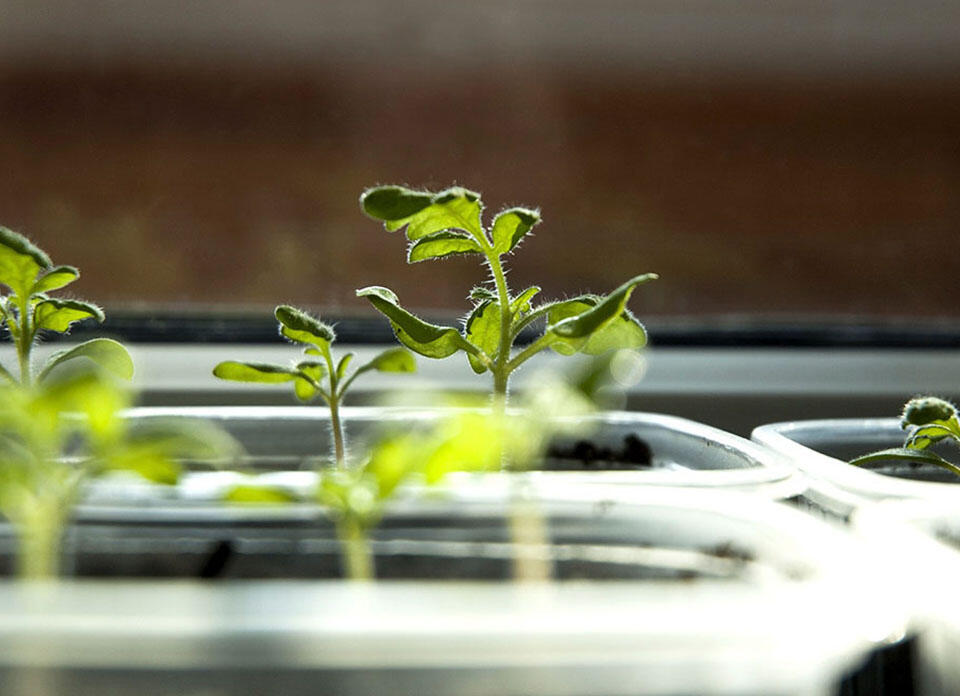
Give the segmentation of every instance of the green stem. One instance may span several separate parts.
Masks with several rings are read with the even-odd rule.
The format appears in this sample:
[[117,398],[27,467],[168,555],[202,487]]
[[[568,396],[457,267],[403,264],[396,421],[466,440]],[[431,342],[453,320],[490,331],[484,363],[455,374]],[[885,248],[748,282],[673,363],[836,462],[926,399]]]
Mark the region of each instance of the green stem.
[[335,460],[338,469],[344,469],[346,465],[345,460],[345,456],[344,437],[339,412],[339,396],[333,396],[329,402],[329,407],[331,419],[331,428],[333,436]]
[[41,511],[31,511],[27,517],[18,523],[18,550],[16,566],[17,578],[24,580],[47,580],[56,578],[59,572],[63,526],[57,514],[47,515]]
[[19,339],[17,343],[17,348],[20,371],[20,377],[21,385],[25,387],[30,387],[32,381],[30,360],[30,354],[34,331],[29,310],[29,299],[18,298],[19,302],[19,312],[20,318],[19,335]]
[[341,556],[346,577],[353,581],[370,581],[374,579],[374,563],[368,536],[363,526],[348,516],[337,522],[337,530],[341,547]]
[[494,379],[494,394],[503,398],[505,406],[508,396],[509,379],[511,370],[509,366],[510,352],[512,342],[510,331],[512,316],[510,310],[510,299],[505,276],[499,256],[491,247],[486,254],[489,265],[497,290],[500,306],[501,321],[499,346],[495,364],[491,369]]
[[529,345],[522,351],[509,363],[508,367],[511,372],[536,354],[550,345],[554,339],[548,332]]

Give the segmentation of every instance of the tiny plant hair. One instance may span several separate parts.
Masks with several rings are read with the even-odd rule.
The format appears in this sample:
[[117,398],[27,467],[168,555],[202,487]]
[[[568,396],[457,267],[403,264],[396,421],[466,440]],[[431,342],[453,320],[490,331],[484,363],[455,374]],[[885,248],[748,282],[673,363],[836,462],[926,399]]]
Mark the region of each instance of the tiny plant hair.
[[[389,232],[405,229],[409,245],[407,260],[410,264],[455,255],[474,255],[480,257],[489,271],[488,283],[476,286],[469,295],[473,306],[461,330],[427,323],[401,307],[397,295],[385,287],[375,286],[358,289],[356,295],[366,298],[388,318],[400,343],[427,358],[445,358],[459,351],[466,353],[471,368],[477,373],[491,372],[495,402],[504,406],[512,373],[534,355],[548,348],[565,355],[580,353],[598,355],[614,349],[637,349],[647,344],[646,330],[625,306],[634,288],[658,277],[651,273],[635,276],[604,296],[587,294],[564,300],[532,304],[541,289],[535,285],[515,293],[507,285],[504,261],[540,221],[539,210],[520,207],[507,208],[494,217],[488,229],[482,223],[483,204],[479,194],[458,186],[434,193],[395,186],[381,186],[365,190],[360,199],[361,210],[370,217],[383,222]],[[539,321],[545,328],[531,344],[514,353],[513,346],[521,331]]]
[[0,283],[10,290],[0,296],[0,317],[16,347],[19,377],[0,365],[0,379],[29,388],[34,381],[42,381],[58,366],[78,358],[86,358],[122,378],[129,379],[133,376],[133,363],[126,349],[118,342],[104,338],[96,338],[55,353],[50,357],[35,375],[32,363],[32,351],[41,332],[67,333],[74,324],[85,319],[104,320],[104,314],[100,308],[86,301],[54,298],[51,294],[74,282],[81,275],[76,267],[63,265],[54,266],[47,254],[22,235],[0,226]]
[[956,406],[946,400],[929,396],[923,396],[910,399],[904,407],[900,421],[901,427],[908,432],[902,447],[882,450],[857,457],[849,463],[859,466],[886,460],[896,460],[935,465],[960,476],[960,467],[928,449],[932,445],[944,441],[960,446],[960,422]]
[[215,376],[225,380],[272,384],[292,382],[296,398],[305,403],[321,398],[329,407],[336,465],[341,469],[346,466],[345,442],[340,416],[340,407],[347,391],[359,375],[372,370],[384,372],[413,372],[416,368],[413,356],[402,348],[387,349],[353,371],[349,370],[354,354],[346,353],[335,363],[330,348],[336,339],[334,328],[304,311],[288,305],[276,307],[275,316],[279,323],[280,335],[303,348],[303,358],[289,366],[262,363],[227,361],[219,363],[212,371]]

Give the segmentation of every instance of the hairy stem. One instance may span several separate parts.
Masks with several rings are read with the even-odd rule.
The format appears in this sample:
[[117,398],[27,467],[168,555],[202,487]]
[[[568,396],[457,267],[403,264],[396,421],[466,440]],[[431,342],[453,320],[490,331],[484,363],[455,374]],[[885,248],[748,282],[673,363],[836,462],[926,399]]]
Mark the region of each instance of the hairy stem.
[[374,562],[369,540],[366,530],[363,526],[349,516],[346,516],[337,522],[337,531],[340,542],[341,556],[345,575],[349,580],[358,581],[370,581],[374,579]]
[[31,348],[34,330],[31,319],[29,309],[29,298],[19,298],[19,313],[20,317],[19,335],[17,345],[18,358],[20,369],[20,377],[21,385],[28,388],[32,382],[30,359]]
[[509,363],[512,341],[510,333],[510,327],[512,318],[510,310],[510,298],[505,276],[500,259],[496,252],[492,248],[486,252],[490,270],[496,286],[500,305],[500,337],[497,357],[494,365],[491,369],[494,379],[494,394],[502,397],[505,406],[508,396],[508,391],[510,372]]
[[333,396],[329,402],[329,406],[331,421],[331,428],[333,436],[335,461],[338,469],[344,469],[346,465],[345,458],[345,451],[343,430],[339,414],[339,396]]

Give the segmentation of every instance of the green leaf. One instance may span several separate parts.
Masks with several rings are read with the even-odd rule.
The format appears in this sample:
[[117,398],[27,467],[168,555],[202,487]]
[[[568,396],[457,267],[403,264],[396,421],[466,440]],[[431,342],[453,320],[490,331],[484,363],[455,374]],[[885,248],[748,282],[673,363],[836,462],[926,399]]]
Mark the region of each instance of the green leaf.
[[360,198],[360,206],[365,214],[375,219],[390,222],[405,220],[432,204],[434,194],[427,192],[416,191],[399,186],[379,186],[364,191]]
[[223,498],[225,502],[245,504],[285,504],[297,502],[297,498],[290,492],[278,487],[252,484],[238,484],[227,491]]
[[44,273],[35,283],[31,291],[31,295],[48,292],[62,288],[78,279],[80,274],[77,268],[70,266],[59,266]]
[[301,401],[309,403],[321,390],[315,385],[327,374],[327,368],[325,363],[317,361],[302,361],[296,365],[296,371],[306,376],[309,380],[299,376],[294,380],[294,388],[296,397]]
[[371,361],[361,369],[373,369],[381,372],[392,373],[410,373],[416,371],[416,363],[412,354],[403,348],[391,348],[380,353]]
[[647,333],[643,326],[633,315],[629,310],[624,310],[621,314],[590,335],[585,345],[580,348],[581,352],[590,355],[601,355],[609,351],[625,349],[632,350],[643,348],[647,343]]
[[329,350],[329,346],[335,339],[335,334],[332,327],[303,311],[288,305],[281,305],[276,308],[275,316],[280,323],[280,331],[283,336],[295,342],[315,345],[323,351]]
[[510,305],[510,310],[512,315],[528,312],[530,309],[530,302],[542,289],[537,286],[532,286],[527,288],[511,300]]
[[901,419],[901,427],[905,428],[911,425],[921,426],[931,424],[945,424],[957,415],[956,407],[948,401],[935,397],[916,397],[909,400],[904,407]]
[[493,221],[492,230],[493,243],[495,251],[500,255],[512,251],[523,238],[541,220],[539,211],[517,207],[500,212]]
[[67,332],[74,323],[91,318],[101,322],[106,318],[100,308],[90,303],[76,300],[46,299],[37,304],[34,309],[34,320],[37,327],[62,333]]
[[497,296],[496,292],[484,286],[476,286],[470,290],[469,299],[475,301],[496,300]]
[[130,446],[114,452],[108,457],[104,463],[106,469],[128,471],[138,474],[145,479],[154,483],[165,485],[173,485],[178,482],[183,469],[178,461],[169,457],[150,446],[142,447]]
[[225,361],[218,364],[213,370],[214,376],[226,380],[243,382],[266,383],[279,383],[288,382],[296,378],[296,371],[284,366],[270,364],[249,362]]
[[[468,318],[465,327],[466,338],[492,359],[496,358],[498,352],[501,335],[501,312],[499,303],[492,301],[484,301],[474,309]],[[469,364],[476,374],[481,374],[486,371],[487,367],[477,356],[468,354]]]
[[462,337],[456,329],[434,325],[423,321],[399,306],[397,296],[389,289],[378,286],[372,286],[356,290],[357,297],[366,297],[374,306],[379,311],[389,318],[394,331],[399,341],[412,350],[426,357],[435,358],[447,357],[460,350],[475,354],[478,349]]
[[595,332],[624,311],[627,302],[634,288],[639,285],[658,278],[656,274],[644,274],[633,278],[623,284],[606,296],[601,299],[591,308],[575,316],[563,320],[548,327],[548,331],[561,338],[569,339],[584,338]]
[[397,186],[385,186],[368,190],[361,197],[361,207],[368,216],[384,221],[387,230],[392,232],[407,226],[406,235],[411,242],[428,235],[445,230],[462,230],[471,234],[477,239],[482,238],[483,234],[480,218],[482,207],[479,194],[459,187],[454,187],[436,194],[411,190]]
[[[548,331],[550,326],[557,324],[567,319],[578,316],[596,306],[599,301],[599,297],[594,295],[582,295],[577,297],[547,305],[548,309],[547,313]],[[573,355],[586,345],[587,337],[579,338],[564,338],[551,343],[550,347],[555,351],[563,355]]]
[[948,470],[960,476],[960,468],[944,459],[938,455],[928,450],[920,450],[904,448],[892,448],[867,454],[856,458],[850,461],[850,465],[859,466],[889,460],[895,460],[931,464]]
[[6,285],[20,297],[28,298],[38,273],[43,270],[50,268],[52,264],[47,254],[33,244],[23,236],[4,227],[0,226],[0,283]]
[[958,439],[957,434],[953,432],[950,428],[944,425],[934,424],[919,427],[907,436],[905,447],[912,450],[923,449],[946,438]]
[[452,255],[467,254],[483,254],[478,244],[465,233],[449,230],[445,230],[427,235],[412,244],[408,253],[408,264]]
[[346,374],[348,367],[355,355],[354,353],[348,352],[341,357],[336,369],[336,373],[338,381],[343,379]]
[[86,358],[115,375],[123,379],[132,379],[134,372],[134,363],[127,349],[120,343],[114,340],[106,338],[95,338],[79,344],[71,348],[56,352],[49,357],[38,376],[38,380],[44,380],[54,368],[68,361],[80,358]]

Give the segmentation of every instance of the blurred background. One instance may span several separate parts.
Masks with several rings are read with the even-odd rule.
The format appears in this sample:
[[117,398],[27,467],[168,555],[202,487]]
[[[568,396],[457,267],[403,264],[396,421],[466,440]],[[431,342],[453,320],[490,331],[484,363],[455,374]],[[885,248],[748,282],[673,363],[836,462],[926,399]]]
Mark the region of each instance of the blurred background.
[[513,287],[540,284],[546,297],[610,289],[632,274],[657,270],[663,280],[638,290],[630,306],[642,317],[683,322],[902,321],[951,322],[958,318],[960,197],[960,4],[923,0],[492,0],[474,3],[433,0],[236,0],[3,0],[0,35],[0,223],[30,236],[58,262],[79,265],[84,275],[76,291],[117,311],[262,313],[280,302],[298,303],[337,317],[375,316],[353,289],[371,284],[390,285],[406,305],[436,315],[464,313],[466,294],[484,272],[472,257],[405,266],[405,240],[360,215],[356,199],[366,186],[386,182],[439,189],[457,183],[482,192],[489,214],[514,203],[541,207],[544,222],[510,261]]

